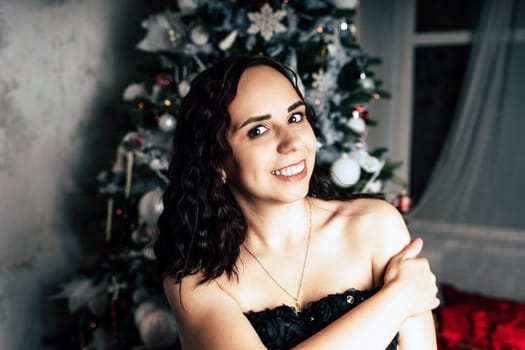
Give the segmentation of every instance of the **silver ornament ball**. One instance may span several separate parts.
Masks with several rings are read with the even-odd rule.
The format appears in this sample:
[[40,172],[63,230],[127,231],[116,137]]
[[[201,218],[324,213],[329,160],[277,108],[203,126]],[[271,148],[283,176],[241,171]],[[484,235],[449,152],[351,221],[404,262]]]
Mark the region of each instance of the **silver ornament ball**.
[[189,93],[190,89],[190,83],[186,80],[184,80],[180,82],[177,87],[178,88],[178,92],[180,96],[180,97],[184,97]]
[[355,9],[359,2],[358,0],[331,0],[332,4],[336,7],[342,9]]
[[158,125],[161,130],[165,132],[170,132],[174,130],[176,126],[176,120],[174,116],[167,112],[160,117],[160,118],[158,122]]
[[363,134],[366,128],[366,124],[364,120],[361,118],[357,118],[353,117],[348,120],[347,125],[351,130],[359,135]]
[[173,345],[177,339],[178,335],[177,325],[174,316],[169,310],[161,309],[150,311],[139,325],[139,330],[141,338],[146,346],[150,348],[164,348]]
[[137,326],[139,326],[148,314],[153,311],[159,308],[157,306],[152,300],[148,300],[143,302],[139,305],[135,311],[134,319]]
[[355,184],[359,180],[361,172],[360,167],[357,161],[346,154],[342,154],[331,166],[331,177],[335,184],[341,187],[349,187]]
[[375,84],[373,80],[373,79],[366,77],[368,78],[360,79],[359,82],[360,84],[363,89],[368,90],[372,90],[375,88]]
[[191,30],[190,37],[193,43],[199,46],[202,46],[208,43],[209,39],[209,35],[207,31],[201,26],[197,26]]
[[126,101],[132,101],[139,97],[142,97],[147,95],[147,91],[143,84],[139,83],[135,83],[131,84],[124,90],[122,98]]
[[197,1],[195,0],[177,0],[177,4],[180,11],[180,12],[185,13],[187,13],[195,11],[198,7]]
[[159,188],[148,192],[143,195],[139,202],[139,215],[147,224],[156,225],[159,217],[163,210],[164,209],[162,199],[163,191]]

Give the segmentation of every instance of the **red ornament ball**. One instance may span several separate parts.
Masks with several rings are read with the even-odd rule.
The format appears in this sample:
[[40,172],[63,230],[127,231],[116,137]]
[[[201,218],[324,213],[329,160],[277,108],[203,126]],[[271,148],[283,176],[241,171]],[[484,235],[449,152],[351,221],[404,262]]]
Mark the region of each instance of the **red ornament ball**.
[[357,112],[362,119],[366,120],[369,118],[369,114],[367,109],[363,106],[361,105],[357,105],[354,110]]
[[155,79],[155,85],[158,86],[168,86],[171,82],[170,77],[165,73],[161,73],[157,75]]
[[398,195],[394,203],[396,207],[400,212],[404,214],[409,212],[411,208],[412,202],[411,198],[408,196],[405,190],[402,190]]

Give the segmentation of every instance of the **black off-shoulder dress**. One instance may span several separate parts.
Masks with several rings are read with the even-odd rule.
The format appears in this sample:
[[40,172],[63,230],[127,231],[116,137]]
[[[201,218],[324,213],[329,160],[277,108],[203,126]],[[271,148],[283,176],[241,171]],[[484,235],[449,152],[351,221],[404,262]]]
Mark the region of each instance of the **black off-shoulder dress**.
[[[319,331],[337,319],[357,305],[371,296],[377,291],[377,289],[364,291],[360,291],[355,289],[351,289],[345,292],[336,294],[331,294],[317,301],[311,302],[301,312],[296,312],[294,308],[284,305],[261,311],[250,311],[245,314],[258,334],[263,343],[268,349],[275,350],[282,350],[291,348]],[[397,347],[397,335],[388,346],[385,350],[395,350]]]

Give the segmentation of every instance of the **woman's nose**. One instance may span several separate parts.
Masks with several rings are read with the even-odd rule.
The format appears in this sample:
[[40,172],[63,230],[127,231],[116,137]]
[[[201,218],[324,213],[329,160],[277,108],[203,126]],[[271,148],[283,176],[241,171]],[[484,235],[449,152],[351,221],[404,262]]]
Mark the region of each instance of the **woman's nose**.
[[293,151],[297,149],[300,139],[300,138],[296,131],[292,130],[289,126],[279,132],[279,136],[278,151],[282,153],[285,153]]

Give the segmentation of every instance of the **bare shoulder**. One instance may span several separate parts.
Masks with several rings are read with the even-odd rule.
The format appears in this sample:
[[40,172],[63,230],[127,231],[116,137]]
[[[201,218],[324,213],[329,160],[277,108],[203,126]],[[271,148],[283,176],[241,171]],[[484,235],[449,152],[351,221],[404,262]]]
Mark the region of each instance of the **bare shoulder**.
[[360,198],[339,202],[341,206],[340,212],[347,215],[349,219],[349,224],[356,223],[367,225],[370,234],[391,236],[390,232],[397,233],[397,230],[401,230],[406,229],[404,220],[396,208],[387,201],[379,199]]
[[365,226],[366,231],[372,230],[372,233],[381,233],[383,228],[404,227],[404,220],[393,205],[384,200],[368,198],[360,198],[348,200],[331,200],[327,201],[317,199],[313,201],[313,205],[317,208],[319,212],[324,212],[327,220],[333,219],[342,220],[348,225],[355,229],[355,226]]
[[347,210],[352,212],[356,215],[375,215],[390,216],[395,215],[398,213],[396,208],[387,201],[382,199],[368,198],[357,198],[344,201],[339,201],[343,207]]
[[314,202],[317,207],[328,213],[332,213],[331,217],[327,216],[331,221],[338,221],[342,231],[341,239],[347,241],[349,246],[359,247],[359,249],[367,251],[372,262],[372,268],[374,272],[374,280],[379,282],[386,266],[391,257],[397,253],[409,242],[410,238],[404,219],[393,205],[382,199],[360,198],[343,201],[326,201],[318,200]]
[[[261,346],[259,338],[241,311],[236,301],[220,287],[220,278],[208,282],[200,283],[202,275],[195,274],[184,277],[181,282],[177,284],[172,278],[165,278],[163,285],[165,294],[175,315],[183,348],[194,349],[202,348],[207,349],[243,349],[244,344],[249,344],[250,348],[257,349]],[[241,330],[240,335],[232,339],[224,329],[234,329]]]
[[213,283],[199,283],[202,276],[199,274],[185,276],[180,283],[169,277],[165,278],[163,282],[164,291],[170,305],[177,318],[177,320],[182,326],[191,324],[198,321],[202,317],[206,310],[202,301],[210,298],[215,299],[221,299],[223,298]]
[[231,310],[239,309],[238,305],[232,297],[222,289],[220,284],[221,278],[201,283],[202,275],[199,273],[191,275],[185,276],[180,283],[176,283],[172,278],[165,278],[163,283],[164,291],[171,307],[182,323],[190,325],[195,322],[199,322],[204,317],[208,317],[216,311],[221,311],[222,307],[226,307]]

